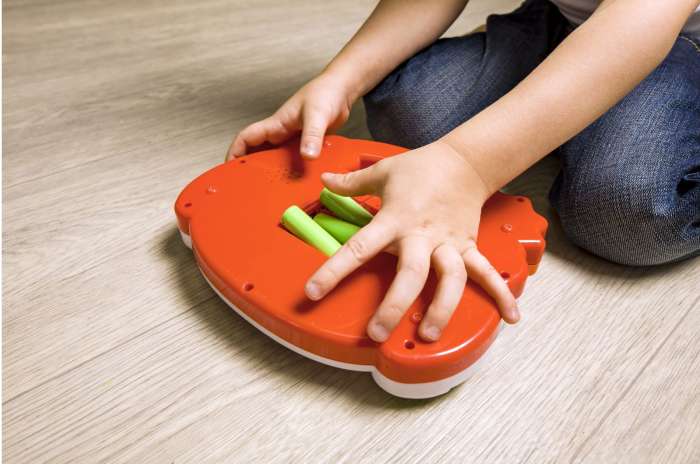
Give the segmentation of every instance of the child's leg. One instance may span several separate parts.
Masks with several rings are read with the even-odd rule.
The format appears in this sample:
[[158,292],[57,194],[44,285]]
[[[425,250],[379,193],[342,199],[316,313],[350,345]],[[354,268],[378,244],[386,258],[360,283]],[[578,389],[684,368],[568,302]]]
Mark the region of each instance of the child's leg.
[[549,193],[552,203],[559,213],[566,234],[578,245],[600,256],[615,262],[632,265],[650,265],[670,262],[700,254],[700,46],[687,38],[681,36],[664,62],[631,93],[599,119],[560,149],[563,168]]
[[375,139],[413,148],[432,142],[474,115],[506,93],[530,73],[567,34],[570,27],[558,10],[548,0],[528,0],[522,7],[507,15],[492,15],[487,20],[487,33],[478,33],[467,36],[440,40],[407,60],[364,97],[368,126]]

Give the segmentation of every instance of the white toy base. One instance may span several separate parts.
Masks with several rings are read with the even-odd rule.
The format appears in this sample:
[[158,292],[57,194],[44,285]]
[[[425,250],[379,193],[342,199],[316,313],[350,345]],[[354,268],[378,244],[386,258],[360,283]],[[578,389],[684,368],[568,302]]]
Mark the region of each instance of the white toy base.
[[[230,302],[209,280],[202,271],[203,277],[220,298],[224,301],[238,314],[253,326],[278,343],[293,351],[310,359],[333,367],[355,371],[371,372],[372,377],[379,386],[387,392],[398,397],[410,399],[422,399],[435,397],[443,394],[467,380],[474,372],[479,360],[464,370],[452,376],[437,381],[422,383],[403,383],[392,380],[385,376],[372,365],[362,365],[346,363],[322,357],[302,349],[279,337],[262,326]],[[187,247],[192,248],[191,236],[180,231],[183,242]]]

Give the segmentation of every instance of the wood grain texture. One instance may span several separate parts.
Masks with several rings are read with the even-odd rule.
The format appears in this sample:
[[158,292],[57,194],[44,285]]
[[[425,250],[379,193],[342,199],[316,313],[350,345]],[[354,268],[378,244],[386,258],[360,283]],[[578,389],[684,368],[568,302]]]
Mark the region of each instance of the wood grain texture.
[[[271,112],[301,84],[316,73],[354,31],[372,7],[372,2],[169,1],[13,1],[3,2],[3,249],[3,456],[6,462],[156,462],[695,462],[700,460],[700,398],[698,260],[650,270],[615,267],[568,244],[545,199],[557,166],[555,160],[544,160],[508,187],[532,197],[538,210],[552,219],[547,255],[520,301],[524,322],[503,331],[472,380],[449,394],[433,400],[409,401],[388,396],[365,374],[341,371],[311,362],[275,344],[229,310],[200,278],[190,252],[179,242],[171,206],[184,183],[220,161],[234,132]],[[512,10],[515,0],[475,1],[448,33],[464,33],[482,23],[487,12]],[[357,137],[368,137],[359,106],[342,133]]]

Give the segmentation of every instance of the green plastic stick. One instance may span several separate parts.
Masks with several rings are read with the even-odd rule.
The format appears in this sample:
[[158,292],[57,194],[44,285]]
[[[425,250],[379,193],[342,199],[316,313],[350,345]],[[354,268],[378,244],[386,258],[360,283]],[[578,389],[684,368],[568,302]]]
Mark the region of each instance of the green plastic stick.
[[317,223],[340,243],[343,244],[349,240],[360,228],[360,227],[332,216],[323,213],[319,213],[314,216],[313,220]]
[[282,224],[292,233],[328,256],[333,255],[342,245],[318,224],[298,206],[294,205],[286,209],[282,216]]
[[363,226],[369,223],[373,217],[371,214],[352,198],[339,195],[332,192],[325,187],[320,194],[320,199],[322,204],[331,211],[339,218],[358,226]]

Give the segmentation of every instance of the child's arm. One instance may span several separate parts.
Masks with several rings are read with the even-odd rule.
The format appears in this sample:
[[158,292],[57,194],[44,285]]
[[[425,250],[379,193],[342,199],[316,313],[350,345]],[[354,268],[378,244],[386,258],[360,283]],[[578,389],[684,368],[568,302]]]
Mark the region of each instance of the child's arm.
[[329,189],[345,195],[375,194],[382,197],[382,207],[373,220],[356,234],[308,280],[306,291],[311,299],[320,299],[356,268],[387,247],[398,249],[400,257],[396,277],[368,326],[368,333],[375,341],[384,341],[419,294],[427,278],[430,262],[434,266],[440,279],[434,297],[419,329],[422,339],[433,340],[439,338],[463,292],[466,274],[494,297],[505,321],[514,323],[520,317],[515,301],[498,273],[475,246],[482,203],[495,191],[584,128],[617,102],[657,66],[668,53],[684,23],[700,2],[696,0],[606,0],[593,16],[563,41],[557,49],[523,81],[498,101],[436,142],[398,156],[385,159],[365,169],[347,174],[326,174],[321,178]]
[[525,79],[510,92],[486,109],[445,136],[444,140],[457,150],[480,173],[491,192],[496,191],[530,166],[581,131],[620,100],[647,76],[668,54],[686,20],[699,4],[700,0],[606,0],[587,21],[575,30]]
[[387,75],[401,63],[440,37],[464,9],[469,0],[443,0],[436,2],[421,0],[382,0],[359,30],[325,69],[326,73],[338,75],[339,79],[347,83],[350,90],[351,98],[356,99],[363,95],[373,88]]
[[443,0],[436,2],[416,0],[382,0],[355,35],[319,76],[302,88],[286,102],[271,116],[247,127],[239,133],[229,148],[226,158],[244,155],[249,148],[266,142],[278,144],[301,132],[301,154],[310,159],[318,156],[324,135],[328,129],[334,129],[346,122],[351,107],[355,100],[372,88],[403,61],[434,41],[448,28],[464,8],[468,0]]

